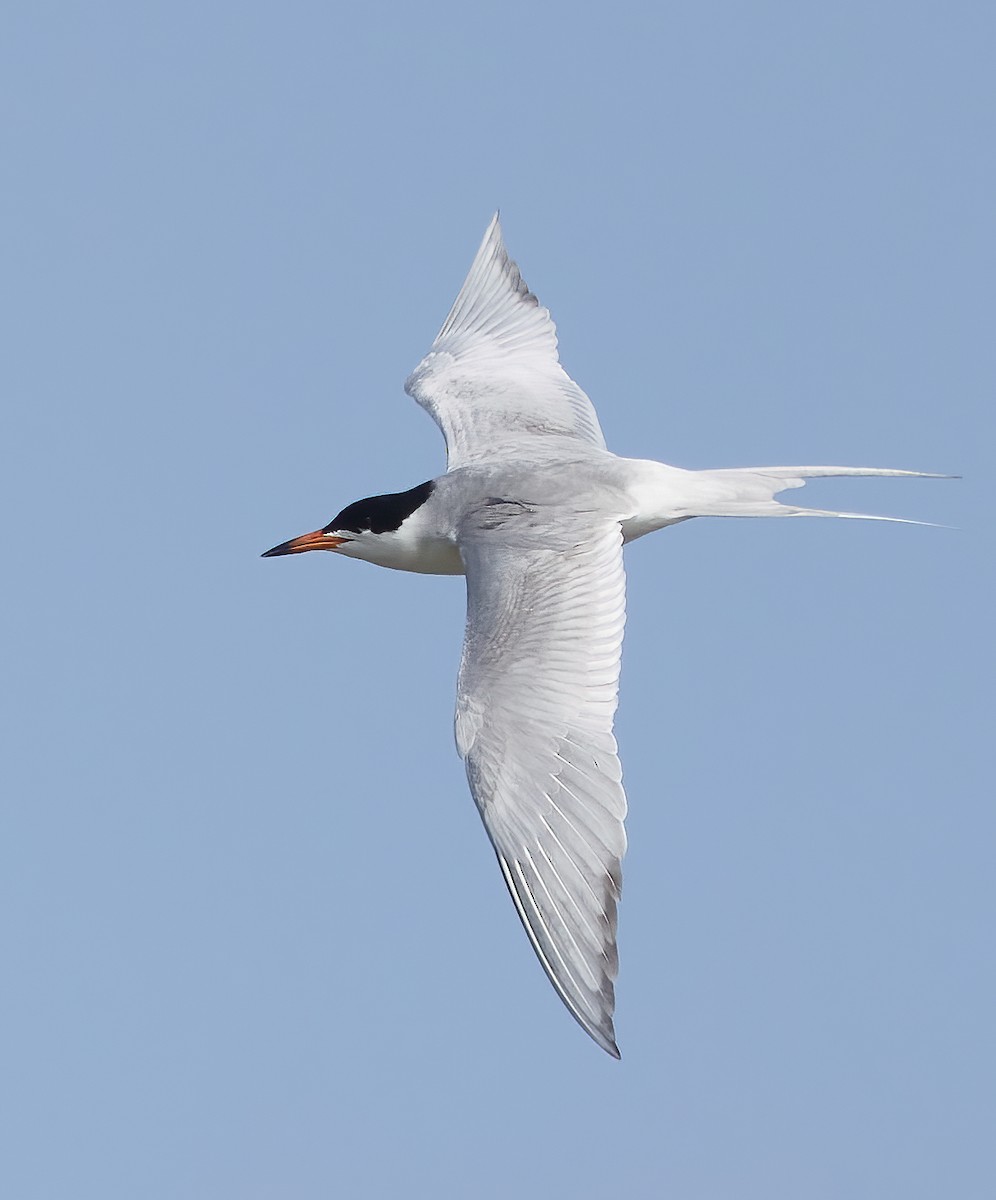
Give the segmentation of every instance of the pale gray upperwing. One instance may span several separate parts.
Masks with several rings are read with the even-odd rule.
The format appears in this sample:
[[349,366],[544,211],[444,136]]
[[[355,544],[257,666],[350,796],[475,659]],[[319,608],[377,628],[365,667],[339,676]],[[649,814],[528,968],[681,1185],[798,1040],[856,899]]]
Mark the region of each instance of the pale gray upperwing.
[[602,448],[605,444],[594,408],[586,395],[562,368],[558,359],[556,329],[548,310],[532,295],[503,244],[499,218],[495,214],[456,300],[430,350],[405,383],[405,389],[438,423],[446,440],[449,469],[498,453],[514,455],[517,447],[544,437],[569,438]]

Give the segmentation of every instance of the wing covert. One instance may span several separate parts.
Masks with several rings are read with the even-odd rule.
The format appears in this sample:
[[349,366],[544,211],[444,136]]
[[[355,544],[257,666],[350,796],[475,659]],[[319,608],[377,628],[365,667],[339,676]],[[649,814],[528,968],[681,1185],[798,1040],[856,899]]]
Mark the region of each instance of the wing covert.
[[616,908],[620,894],[626,803],[613,729],[626,602],[620,524],[605,521],[593,533],[590,524],[535,524],[527,507],[496,501],[470,517],[459,537],[468,584],[468,620],[458,687],[456,734],[474,796],[523,926],[551,982],[574,1017],[599,1045],[618,1058],[613,1029],[614,979],[617,973]]
[[561,367],[557,351],[556,328],[548,310],[531,293],[505,248],[497,212],[490,224],[457,299],[429,351],[406,382],[405,389],[438,423],[446,439],[449,469],[522,445],[522,438],[551,437],[575,439],[604,449],[605,444],[595,411],[587,396]]

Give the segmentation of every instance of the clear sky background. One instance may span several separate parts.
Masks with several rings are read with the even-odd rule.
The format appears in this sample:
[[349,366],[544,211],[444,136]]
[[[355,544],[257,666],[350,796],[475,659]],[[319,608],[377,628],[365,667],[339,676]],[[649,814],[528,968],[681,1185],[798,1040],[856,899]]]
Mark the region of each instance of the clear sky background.
[[[278,1200],[345,1196],[873,1200],[993,1196],[993,723],[994,9],[987,3],[545,3],[33,3],[7,6],[0,43],[4,181],[2,192],[3,781],[0,1192],[11,1200]],[[960,472],[965,481],[834,481],[808,487],[805,502],[937,521],[955,530],[854,522],[696,521],[629,549],[630,607],[618,728],[631,806],[618,994],[619,1064],[586,1040],[543,978],[517,922],[455,756],[450,725],[465,602],[462,580],[396,574],[327,555],[262,562],[261,550],[324,523],[354,498],[409,487],[443,470],[443,441],[401,385],[436,333],[496,206],[514,257],[559,324],[563,362],[594,400],[612,449],[691,467],[826,462]]]

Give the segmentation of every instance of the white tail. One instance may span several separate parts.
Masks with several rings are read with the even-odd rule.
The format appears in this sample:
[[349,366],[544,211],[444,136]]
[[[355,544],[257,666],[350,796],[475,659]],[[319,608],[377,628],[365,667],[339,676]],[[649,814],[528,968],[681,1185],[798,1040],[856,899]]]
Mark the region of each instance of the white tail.
[[[765,516],[814,516],[877,520],[923,525],[932,523],[859,513],[807,508],[782,503],[774,497],[783,490],[802,487],[807,479],[842,476],[900,477],[919,478],[955,478],[951,476],[904,470],[831,466],[778,466],[682,472],[681,505],[673,511],[672,520],[695,516],[754,517]],[[676,482],[672,476],[670,482],[672,486]]]

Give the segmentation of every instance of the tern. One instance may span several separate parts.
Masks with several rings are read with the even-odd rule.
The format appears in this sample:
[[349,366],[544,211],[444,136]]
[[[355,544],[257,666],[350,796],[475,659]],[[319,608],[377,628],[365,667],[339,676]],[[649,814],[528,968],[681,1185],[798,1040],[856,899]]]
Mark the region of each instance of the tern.
[[578,1023],[609,1055],[619,1058],[613,1023],[617,917],[627,808],[614,730],[625,611],[624,543],[695,517],[866,517],[780,503],[775,496],[812,478],[836,476],[933,477],[921,471],[797,465],[696,471],[613,455],[607,448],[592,403],[560,365],[555,324],[509,257],[495,213],[454,304],[431,348],[405,383],[405,390],[439,424],[447,447],[447,473],[403,492],[368,497],[349,504],[325,526],[269,549],[264,558],[322,550],[410,572],[467,576],[467,619],[457,686],[455,737],[472,792],[521,923],[553,987]]

